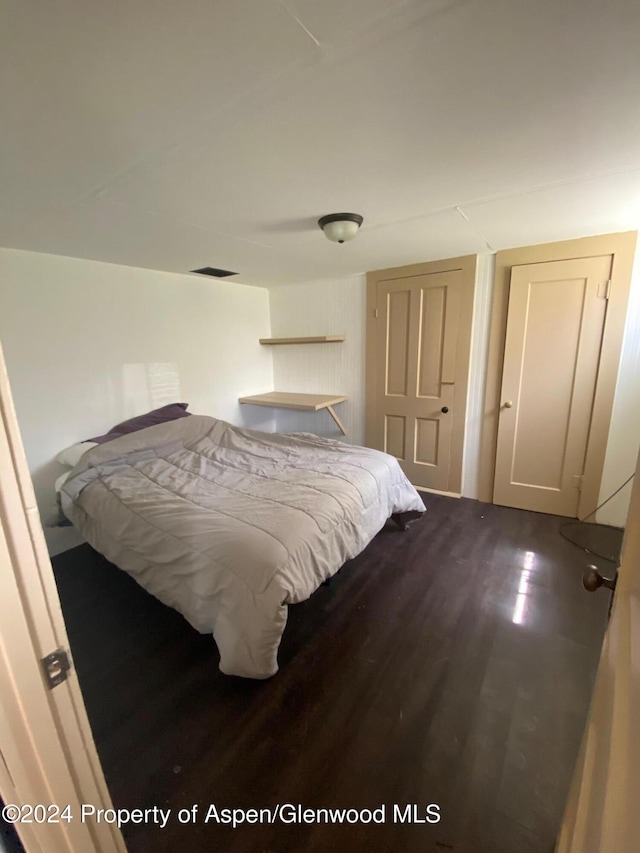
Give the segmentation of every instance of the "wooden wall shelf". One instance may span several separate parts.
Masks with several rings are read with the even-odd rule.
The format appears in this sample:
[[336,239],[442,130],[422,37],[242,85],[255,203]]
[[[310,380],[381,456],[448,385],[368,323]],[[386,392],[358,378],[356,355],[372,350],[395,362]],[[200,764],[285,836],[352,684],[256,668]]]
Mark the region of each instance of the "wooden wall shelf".
[[263,338],[259,339],[260,344],[265,345],[281,345],[304,344],[337,343],[345,340],[345,336],[318,336],[314,337],[304,337],[282,338]]
[[340,395],[326,395],[284,392],[273,391],[262,394],[238,398],[241,404],[250,404],[278,408],[283,408],[307,411],[318,411],[325,408],[336,423],[343,435],[347,435],[344,426],[332,407],[336,404],[345,401],[348,397]]

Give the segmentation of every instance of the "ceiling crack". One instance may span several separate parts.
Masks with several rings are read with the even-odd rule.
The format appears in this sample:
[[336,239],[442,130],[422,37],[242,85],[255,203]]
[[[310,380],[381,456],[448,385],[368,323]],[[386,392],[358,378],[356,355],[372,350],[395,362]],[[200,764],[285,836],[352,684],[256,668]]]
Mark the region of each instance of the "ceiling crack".
[[476,234],[480,237],[487,247],[492,253],[496,251],[491,245],[487,239],[484,235],[474,224],[466,214],[458,205],[454,208],[469,225]]
[[548,189],[553,189],[607,177],[633,173],[640,171],[640,165],[636,163],[619,168],[603,170],[551,181],[481,197],[472,199],[461,203],[461,207],[472,207],[492,202],[534,193]]
[[287,5],[283,0],[277,0],[278,4],[295,22],[314,43],[318,47],[325,53],[327,52],[321,43],[305,25],[300,19]]

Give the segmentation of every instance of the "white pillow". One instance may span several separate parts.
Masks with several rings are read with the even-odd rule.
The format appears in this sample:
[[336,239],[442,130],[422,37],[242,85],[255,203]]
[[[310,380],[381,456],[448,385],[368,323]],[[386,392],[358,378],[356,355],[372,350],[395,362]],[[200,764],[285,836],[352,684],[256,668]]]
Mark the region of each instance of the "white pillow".
[[66,472],[56,479],[54,486],[54,489],[56,493],[60,492],[64,484],[69,477],[71,473],[71,471]]
[[74,444],[58,453],[56,457],[56,461],[61,464],[73,468],[77,464],[84,453],[99,445],[95,442],[91,442],[87,441]]

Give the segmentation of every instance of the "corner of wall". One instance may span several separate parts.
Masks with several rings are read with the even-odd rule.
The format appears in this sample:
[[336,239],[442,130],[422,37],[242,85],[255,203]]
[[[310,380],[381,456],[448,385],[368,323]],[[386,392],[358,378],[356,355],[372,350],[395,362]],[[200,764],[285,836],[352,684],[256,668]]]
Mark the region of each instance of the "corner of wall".
[[484,399],[487,374],[487,365],[495,267],[495,254],[481,254],[477,258],[476,282],[473,313],[471,353],[463,459],[462,496],[477,499],[478,495],[479,461],[480,457]]
[[300,345],[273,347],[274,388],[284,392],[343,394],[348,398],[336,411],[345,424],[347,436],[342,435],[327,412],[310,413],[282,410],[276,411],[276,430],[281,431],[306,431],[356,444],[364,444],[366,275],[358,275],[335,279],[327,279],[283,286],[270,289],[271,333],[277,337],[307,336],[330,334],[345,334],[345,342],[336,344]]

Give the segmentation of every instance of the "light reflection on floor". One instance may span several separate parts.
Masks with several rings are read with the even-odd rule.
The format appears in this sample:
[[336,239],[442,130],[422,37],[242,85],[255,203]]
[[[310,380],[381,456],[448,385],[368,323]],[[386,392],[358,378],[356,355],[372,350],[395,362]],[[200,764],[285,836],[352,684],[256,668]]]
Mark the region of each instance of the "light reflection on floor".
[[535,568],[535,553],[530,551],[526,551],[524,556],[523,567],[520,578],[512,619],[513,623],[519,625],[524,624],[525,618],[525,610],[526,600],[529,594],[529,583],[532,574]]

